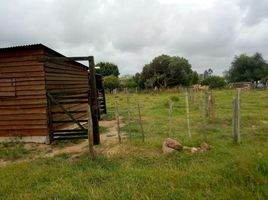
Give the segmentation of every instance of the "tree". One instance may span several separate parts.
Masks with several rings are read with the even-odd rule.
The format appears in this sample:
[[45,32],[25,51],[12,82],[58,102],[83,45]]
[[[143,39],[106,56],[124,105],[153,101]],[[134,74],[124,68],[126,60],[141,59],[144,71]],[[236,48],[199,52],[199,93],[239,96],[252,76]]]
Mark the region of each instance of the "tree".
[[191,84],[189,85],[197,84],[201,81],[199,79],[199,75],[195,70],[190,76]]
[[124,88],[136,88],[137,86],[137,84],[134,78],[134,76],[129,75],[125,75],[121,77],[120,78],[120,86]]
[[209,69],[204,71],[204,77],[203,78],[205,79],[211,76],[213,72],[213,71],[210,67]]
[[251,81],[256,81],[260,80],[268,74],[268,66],[267,64],[260,53],[256,53],[252,56],[248,56],[244,54],[242,54],[239,56],[235,56],[235,57],[228,72],[227,72],[226,76],[230,82]]
[[266,90],[268,83],[268,72],[267,75],[261,79],[261,82]]
[[210,89],[218,88],[222,88],[226,86],[226,83],[223,77],[217,76],[211,76],[205,79],[201,82],[201,85],[208,85]]
[[108,62],[101,62],[96,65],[96,66],[100,68],[98,69],[96,69],[96,73],[98,73],[102,75],[102,76],[106,76],[113,75],[117,77],[118,77],[120,73],[119,74],[118,66],[112,63]]
[[182,85],[189,85],[194,81],[195,83],[196,79],[196,73],[193,77],[193,72],[189,63],[185,58],[176,56],[161,55],[159,56],[154,58],[150,64],[146,64],[143,68],[141,75],[141,79],[146,87],[163,87],[165,88],[169,86]]
[[114,89],[119,87],[120,83],[118,77],[117,77],[113,75],[108,75],[110,76],[105,76],[103,79],[104,83],[104,87],[105,89],[109,89],[110,91],[110,92]]
[[142,77],[141,73],[136,73],[134,77],[133,78],[137,86],[138,87],[140,88],[144,88],[145,87],[144,82],[142,78]]

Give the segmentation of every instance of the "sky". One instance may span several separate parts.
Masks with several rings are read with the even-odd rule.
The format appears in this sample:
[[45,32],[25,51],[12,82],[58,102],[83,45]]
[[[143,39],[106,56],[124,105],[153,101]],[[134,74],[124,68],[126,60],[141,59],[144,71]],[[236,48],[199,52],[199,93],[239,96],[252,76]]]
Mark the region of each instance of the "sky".
[[264,59],[268,59],[268,0],[136,0],[7,0],[0,0],[0,48],[4,47],[31,44],[41,43],[67,56],[85,56],[94,55],[96,63],[103,61],[112,62],[118,65],[121,75],[134,74],[141,71],[144,65],[151,62],[154,57],[164,54],[186,58],[192,66],[192,69],[200,73],[209,68],[213,69],[215,75],[222,75],[223,71],[228,70],[235,55],[245,53],[249,55],[259,52],[263,55]]

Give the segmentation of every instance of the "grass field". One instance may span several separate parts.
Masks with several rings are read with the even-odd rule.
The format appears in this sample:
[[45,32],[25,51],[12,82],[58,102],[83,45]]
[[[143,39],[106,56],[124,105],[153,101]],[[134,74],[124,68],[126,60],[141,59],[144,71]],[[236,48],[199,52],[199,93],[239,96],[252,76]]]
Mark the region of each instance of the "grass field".
[[[216,99],[216,122],[209,122],[207,129],[204,128],[202,116],[201,99],[201,93],[197,94],[195,102],[190,102],[190,119],[192,138],[188,138],[184,95],[179,93],[135,94],[130,94],[131,122],[131,128],[132,142],[124,140],[122,144],[111,144],[105,148],[117,149],[116,153],[110,156],[100,154],[95,160],[89,160],[87,152],[74,159],[65,154],[52,158],[40,158],[30,161],[16,162],[0,167],[0,199],[10,200],[19,199],[104,199],[209,199],[268,199],[268,91],[242,91],[241,98],[241,144],[237,145],[233,143],[231,127],[232,121],[232,98],[234,94],[233,90],[214,91]],[[202,153],[193,154],[184,151],[168,155],[163,154],[161,148],[163,140],[167,137],[168,129],[168,102],[171,98],[174,103],[171,137],[179,140],[186,146],[199,146],[204,140],[204,132],[208,133],[208,143],[212,146],[212,150]],[[0,144],[0,160],[18,160],[24,157],[28,157],[38,149],[27,150],[20,144]],[[120,114],[123,118],[124,123],[127,123],[127,107],[125,94],[107,95],[108,115],[104,117],[106,121],[114,118],[114,101],[118,101]],[[140,128],[138,121],[137,102],[140,102],[145,136],[145,143],[141,142]],[[122,131],[126,135],[129,127],[123,126]],[[97,150],[106,144],[102,144]]]

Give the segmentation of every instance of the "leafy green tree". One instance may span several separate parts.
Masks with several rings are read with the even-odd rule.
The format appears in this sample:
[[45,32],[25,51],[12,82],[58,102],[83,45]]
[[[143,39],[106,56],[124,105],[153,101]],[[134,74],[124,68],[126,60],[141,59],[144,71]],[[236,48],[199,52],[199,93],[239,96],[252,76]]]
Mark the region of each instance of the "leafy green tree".
[[208,78],[204,79],[201,83],[201,85],[208,85],[210,89],[218,88],[221,89],[219,88],[224,88],[226,85],[225,79],[223,77],[217,76],[209,76]]
[[190,75],[191,84],[190,85],[194,84],[198,84],[200,82],[199,78],[199,74],[195,71]]
[[267,75],[261,79],[261,83],[263,84],[264,88],[267,88],[268,82],[268,72]]
[[133,78],[135,82],[137,85],[137,87],[142,88],[146,87],[145,86],[144,83],[144,79],[143,81],[141,73],[136,73],[134,77]]
[[120,73],[119,74],[118,66],[113,63],[107,62],[101,62],[99,63],[95,66],[100,68],[98,69],[96,69],[96,73],[98,73],[102,75],[102,76],[106,76],[113,75],[117,77],[118,77]]
[[189,85],[193,82],[196,82],[196,74],[194,75],[188,60],[182,57],[174,56],[173,57],[166,55],[161,55],[159,56],[154,58],[150,64],[146,64],[143,68],[141,75],[141,79],[146,87],[163,87],[165,88],[169,86],[182,85]]
[[119,79],[119,78],[113,75],[108,75],[110,76],[105,76],[103,79],[104,83],[104,87],[105,89],[109,89],[110,91],[110,92],[114,89],[119,87],[120,84]]
[[212,75],[213,71],[210,67],[209,69],[204,71],[204,79],[205,79]]
[[256,53],[252,56],[248,56],[244,54],[242,54],[239,56],[235,56],[235,57],[228,72],[226,76],[230,82],[249,81],[256,81],[260,80],[268,74],[268,66],[267,64],[260,53]]
[[124,88],[136,88],[137,86],[137,84],[134,78],[134,76],[129,75],[125,75],[121,77],[120,78],[120,86]]

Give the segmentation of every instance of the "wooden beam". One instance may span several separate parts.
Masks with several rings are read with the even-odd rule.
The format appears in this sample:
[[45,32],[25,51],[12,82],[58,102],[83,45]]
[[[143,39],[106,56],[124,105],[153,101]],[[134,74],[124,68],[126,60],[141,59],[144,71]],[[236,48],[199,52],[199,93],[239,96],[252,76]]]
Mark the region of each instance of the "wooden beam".
[[80,122],[75,119],[72,115],[73,114],[71,114],[56,100],[48,91],[47,93],[48,97],[55,103],[69,116],[80,128],[84,130],[85,129],[80,123]]
[[99,114],[98,109],[98,100],[96,83],[95,72],[95,67],[94,58],[91,59],[93,60],[89,60],[90,76],[89,82],[89,86],[90,90],[89,95],[91,110],[92,119],[93,125],[93,140],[94,144],[99,144],[100,142],[99,127],[98,116]]
[[95,59],[94,58],[93,56],[87,56],[83,57],[43,57],[38,60],[43,62],[52,61],[59,62],[68,61],[89,61],[89,62]]

